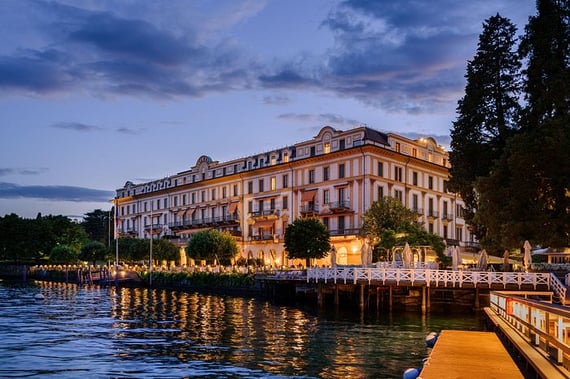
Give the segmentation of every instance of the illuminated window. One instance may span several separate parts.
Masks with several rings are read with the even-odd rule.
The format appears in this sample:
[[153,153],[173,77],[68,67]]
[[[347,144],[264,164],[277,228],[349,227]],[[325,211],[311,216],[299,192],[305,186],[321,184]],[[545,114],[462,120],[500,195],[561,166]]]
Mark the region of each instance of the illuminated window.
[[324,152],[325,154],[330,153],[330,149],[331,147],[329,142],[328,142],[324,144]]
[[272,191],[276,190],[276,177],[271,177],[270,180],[270,190]]

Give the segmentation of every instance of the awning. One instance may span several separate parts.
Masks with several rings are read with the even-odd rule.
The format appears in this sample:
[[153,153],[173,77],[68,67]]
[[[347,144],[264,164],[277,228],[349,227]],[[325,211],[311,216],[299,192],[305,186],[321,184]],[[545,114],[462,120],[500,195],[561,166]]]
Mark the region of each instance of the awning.
[[253,226],[257,228],[262,227],[274,227],[274,225],[275,221],[258,221],[253,224]]
[[187,210],[185,208],[184,210],[180,210],[177,212],[176,213],[178,217],[182,218],[184,214],[185,214]]
[[318,190],[315,189],[313,190],[304,191],[302,194],[301,199],[302,202],[308,202],[313,201],[316,194]]
[[234,202],[230,204],[228,212],[230,215],[234,214],[234,213],[236,210],[238,206],[239,202]]

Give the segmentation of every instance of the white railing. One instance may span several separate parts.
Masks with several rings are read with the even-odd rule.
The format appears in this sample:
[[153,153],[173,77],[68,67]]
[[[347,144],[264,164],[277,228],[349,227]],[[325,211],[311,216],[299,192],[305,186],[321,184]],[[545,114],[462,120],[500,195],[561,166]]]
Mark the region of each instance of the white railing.
[[383,268],[369,267],[340,266],[327,268],[307,268],[307,281],[340,282],[345,283],[369,282],[394,283],[398,285],[402,282],[436,287],[445,286],[457,286],[461,287],[466,284],[472,286],[484,286],[489,288],[493,285],[502,285],[504,289],[509,285],[515,285],[520,289],[523,285],[532,286],[536,290],[538,285],[545,286],[554,292],[561,300],[563,304],[566,294],[566,287],[551,273],[500,272],[470,271],[463,271],[423,269]]

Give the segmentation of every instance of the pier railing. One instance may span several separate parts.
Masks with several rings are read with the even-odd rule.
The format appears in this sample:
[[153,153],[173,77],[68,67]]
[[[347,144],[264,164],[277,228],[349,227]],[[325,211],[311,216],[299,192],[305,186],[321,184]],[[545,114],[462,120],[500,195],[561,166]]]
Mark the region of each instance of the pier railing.
[[566,288],[555,275],[548,273],[502,272],[442,270],[426,268],[415,269],[380,267],[336,266],[338,267],[316,268],[307,268],[307,281],[320,281],[338,283],[379,282],[383,284],[392,283],[398,285],[402,282],[414,284],[438,287],[456,286],[461,287],[465,286],[489,288],[499,286],[505,288],[514,286],[518,289],[531,286],[536,290],[538,286],[545,287],[553,291],[563,305],[566,297]]
[[[545,355],[553,358],[558,364],[563,365],[567,370],[570,366],[570,309],[545,302],[526,298],[509,292],[491,291],[490,296],[490,308],[503,320],[525,337],[526,341],[542,351]],[[532,292],[525,295],[532,296]]]

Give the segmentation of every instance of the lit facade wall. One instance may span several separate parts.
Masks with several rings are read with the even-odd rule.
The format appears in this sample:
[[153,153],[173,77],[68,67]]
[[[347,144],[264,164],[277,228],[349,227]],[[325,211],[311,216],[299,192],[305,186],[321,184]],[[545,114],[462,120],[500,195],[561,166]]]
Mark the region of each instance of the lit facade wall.
[[409,208],[415,210],[427,230],[448,239],[451,244],[464,244],[472,238],[462,216],[462,200],[445,188],[449,173],[448,154],[431,138],[412,140],[393,134],[385,134],[367,127],[358,127],[344,132],[325,125],[314,138],[288,147],[226,162],[218,162],[202,155],[190,169],[160,180],[138,184],[127,182],[123,188],[118,189],[115,203],[119,211],[119,235],[140,238],[171,236],[173,241],[183,247],[191,234],[204,229],[217,229],[234,234],[243,258],[259,258],[269,265],[279,266],[297,263],[288,261],[283,247],[283,238],[286,227],[298,217],[318,217],[329,229],[336,249],[338,264],[360,264],[359,252],[362,241],[359,235],[363,214],[373,202],[384,196],[396,197]]

